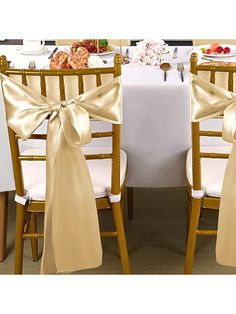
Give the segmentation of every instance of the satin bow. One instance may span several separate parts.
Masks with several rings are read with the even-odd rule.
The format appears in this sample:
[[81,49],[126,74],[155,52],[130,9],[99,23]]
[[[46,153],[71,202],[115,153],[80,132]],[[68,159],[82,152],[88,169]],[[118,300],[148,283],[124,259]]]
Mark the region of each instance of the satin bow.
[[191,95],[192,117],[192,121],[197,122],[211,118],[224,113],[223,122],[223,138],[224,140],[233,144],[231,152],[226,169],[222,188],[220,205],[217,236],[216,251],[216,258],[218,263],[230,266],[236,266],[236,143],[236,94],[233,93],[225,89],[210,83],[196,75],[192,74],[191,77]]
[[50,273],[70,272],[90,268],[98,267],[102,262],[102,251],[97,212],[92,183],[86,161],[82,152],[80,146],[90,142],[91,136],[89,116],[105,121],[118,124],[122,123],[121,98],[121,88],[120,77],[116,77],[100,86],[70,100],[57,103],[8,77],[1,74],[2,89],[6,111],[7,124],[23,140],[27,140],[49,115],[46,150],[46,195],[44,233],[45,237],[43,254],[41,266],[41,273],[45,274]]

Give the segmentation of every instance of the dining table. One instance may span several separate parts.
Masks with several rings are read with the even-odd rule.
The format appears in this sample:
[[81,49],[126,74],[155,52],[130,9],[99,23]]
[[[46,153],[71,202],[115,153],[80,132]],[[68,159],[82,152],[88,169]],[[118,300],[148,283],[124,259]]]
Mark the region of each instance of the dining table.
[[[174,47],[169,47],[169,51],[162,55],[162,62],[169,62],[172,66],[167,72],[166,80],[164,80],[164,74],[159,65],[142,65],[132,62],[132,55],[136,47],[122,47],[122,53],[128,52],[130,57],[130,63],[122,65],[123,119],[121,138],[121,148],[127,152],[128,158],[128,166],[127,187],[159,187],[180,187],[185,185],[185,159],[187,150],[191,147],[191,130],[189,84],[189,61],[193,46],[178,46],[177,51],[177,57],[172,59]],[[0,178],[0,223],[6,215],[6,192],[15,189],[4,109],[2,96],[0,91],[0,167],[1,171]],[[36,55],[22,54],[22,46],[6,45],[0,45],[0,55],[5,55],[14,68],[28,68],[29,61],[35,61],[36,68],[42,69],[49,68],[49,56],[56,46],[45,46],[43,53]],[[99,56],[105,61],[104,66],[112,65],[115,52]],[[217,128],[221,127],[216,119],[205,123],[206,130],[211,123]],[[183,80],[181,78],[181,74],[177,69],[178,62],[184,65]],[[106,139],[100,142],[100,146],[109,146],[110,142]],[[223,140],[215,138],[215,143],[220,145],[224,144]],[[0,253],[0,259],[3,259],[4,252]],[[61,46],[58,50],[69,49]],[[27,144],[23,144],[22,149],[27,148]],[[0,244],[0,251],[4,244]],[[206,145],[208,140],[204,139]],[[120,48],[115,51],[120,52]],[[45,130],[46,126],[41,127]]]

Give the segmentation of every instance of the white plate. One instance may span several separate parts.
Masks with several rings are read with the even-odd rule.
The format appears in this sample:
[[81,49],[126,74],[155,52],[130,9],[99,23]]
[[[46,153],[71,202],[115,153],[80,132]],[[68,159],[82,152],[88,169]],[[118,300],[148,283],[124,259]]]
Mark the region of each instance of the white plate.
[[224,58],[236,56],[236,51],[232,51],[234,52],[231,52],[227,54],[209,54],[203,53],[203,56],[207,57],[216,58]]
[[45,47],[42,49],[38,51],[26,51],[22,48],[24,47],[20,48],[15,49],[20,52],[23,55],[40,55],[45,54],[49,52],[49,49],[46,47]]
[[119,47],[117,46],[109,45],[112,46],[113,49],[110,51],[105,52],[97,54],[98,53],[90,53],[90,55],[100,55],[98,56],[108,55],[118,51],[119,49]]
[[[98,53],[90,53],[91,57],[92,56],[100,55],[98,56],[108,55],[118,51],[119,49],[119,47],[118,46],[110,45],[113,49],[111,51],[107,51],[102,53],[96,54]],[[67,47],[66,46],[65,51],[70,52],[71,52],[70,48],[72,47]]]
[[223,44],[219,44],[224,48],[225,47],[229,47],[231,50],[232,51],[228,54],[207,54],[202,52],[201,49],[202,48],[208,49],[210,47],[209,43],[208,45],[203,45],[194,47],[193,52],[195,52],[199,53],[203,56],[205,57],[216,58],[228,58],[236,56],[236,46],[234,45],[230,45],[222,43]]

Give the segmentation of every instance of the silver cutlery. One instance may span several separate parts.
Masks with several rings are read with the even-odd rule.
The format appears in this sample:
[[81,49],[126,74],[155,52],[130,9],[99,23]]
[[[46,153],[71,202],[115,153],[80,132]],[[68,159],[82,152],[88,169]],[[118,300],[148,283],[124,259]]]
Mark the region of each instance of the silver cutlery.
[[56,47],[49,56],[48,59],[52,58],[52,57],[56,52],[58,49],[58,47]]
[[184,82],[184,78],[183,74],[184,70],[184,66],[183,63],[177,63],[177,71],[181,72],[180,73],[182,82]]
[[173,52],[172,59],[176,59],[177,57],[178,48],[176,46]]
[[171,64],[166,62],[160,64],[160,68],[164,71],[164,81],[168,80],[167,79],[167,71],[171,69]]
[[31,69],[35,69],[36,68],[36,64],[35,61],[29,61],[29,63],[28,68]]
[[129,49],[127,47],[125,55],[123,57],[123,64],[127,64],[130,63]]
[[209,58],[211,57],[207,58],[209,57],[203,57],[202,55],[201,59],[202,59],[210,61],[220,61],[222,60],[218,60],[214,58]]
[[14,63],[11,62],[13,61],[8,61],[8,68],[14,68],[15,67]]

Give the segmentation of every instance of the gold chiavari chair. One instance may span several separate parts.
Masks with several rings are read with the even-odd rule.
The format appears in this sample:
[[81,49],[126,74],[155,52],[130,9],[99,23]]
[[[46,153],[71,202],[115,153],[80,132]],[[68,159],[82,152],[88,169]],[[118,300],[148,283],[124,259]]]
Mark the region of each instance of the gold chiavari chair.
[[[127,157],[124,151],[120,150],[120,125],[116,124],[112,124],[112,131],[92,132],[92,138],[95,139],[110,137],[112,140],[112,148],[104,147],[84,147],[83,149],[88,165],[91,177],[94,187],[97,209],[102,210],[111,209],[113,214],[115,230],[109,231],[101,231],[101,236],[108,237],[117,237],[119,250],[123,271],[126,275],[130,273],[130,267],[122,214],[122,199],[125,191],[125,187],[127,163]],[[15,248],[15,273],[18,274],[22,273],[23,259],[23,245],[25,239],[30,238],[31,240],[33,260],[38,261],[38,238],[43,238],[43,233],[38,233],[36,219],[37,215],[44,212],[45,201],[45,174],[43,175],[45,164],[45,149],[41,149],[35,148],[26,150],[20,153],[19,148],[18,137],[12,129],[8,128],[13,165],[16,190],[16,194],[20,196],[25,196],[25,189],[31,196],[32,200],[24,205],[17,203],[16,231]],[[73,70],[43,70],[21,69],[11,69],[7,67],[7,61],[5,56],[0,56],[1,72],[6,75],[14,78],[17,77],[21,79],[22,84],[27,85],[29,79],[33,77],[39,78],[41,95],[47,96],[49,89],[47,85],[47,78],[54,77],[58,79],[58,84],[51,85],[50,88],[58,88],[60,96],[60,101],[67,100],[66,95],[65,80],[69,77],[73,77],[78,88],[78,94],[84,93],[84,80],[89,76],[95,77],[97,86],[102,85],[102,75],[111,75],[114,77],[121,75],[121,56],[117,54],[114,60],[114,67]],[[110,189],[111,193],[115,195],[121,193],[121,201],[112,204],[107,194],[107,189]],[[39,140],[46,140],[47,134],[34,134],[28,139]],[[42,187],[36,193],[34,198],[35,185]],[[106,151],[99,152],[102,148]]]
[[[223,183],[224,174],[231,147],[229,144],[221,145],[215,145],[207,146],[201,145],[201,138],[212,138],[222,137],[222,131],[202,130],[200,122],[192,122],[192,147],[188,152],[186,162],[188,201],[188,236],[185,260],[184,274],[191,274],[193,265],[197,236],[213,236],[217,235],[217,230],[208,230],[200,228],[200,217],[202,209],[206,210],[211,209],[219,210],[222,183]],[[197,54],[192,52],[190,63],[190,72],[199,76],[199,72],[210,74],[210,82],[216,85],[216,73],[222,75],[228,75],[228,90],[233,92],[234,83],[233,76],[236,71],[236,67],[234,66],[215,65],[197,64]],[[194,195],[194,191],[201,191],[204,190],[204,195]],[[217,119],[222,119],[222,116],[218,116]]]

